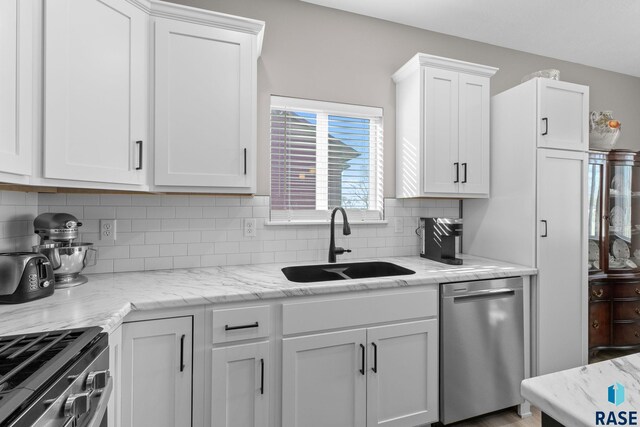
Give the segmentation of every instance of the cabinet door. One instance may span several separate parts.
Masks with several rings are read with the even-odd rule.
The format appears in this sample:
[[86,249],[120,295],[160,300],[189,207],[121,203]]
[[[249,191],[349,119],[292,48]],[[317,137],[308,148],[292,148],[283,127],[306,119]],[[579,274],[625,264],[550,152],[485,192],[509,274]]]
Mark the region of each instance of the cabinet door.
[[176,318],[128,323],[123,325],[122,370],[122,427],[158,427],[191,426],[191,412],[192,354],[192,317],[180,317]]
[[460,167],[458,157],[458,123],[459,93],[458,73],[440,69],[424,68],[424,116],[423,131],[424,135],[423,170],[423,193],[449,193],[458,192]]
[[490,99],[489,78],[470,75],[459,74],[459,146],[460,180],[459,190],[461,194],[489,194],[490,158],[489,153]]
[[588,290],[587,275],[587,190],[587,153],[556,150],[538,149],[537,195],[538,234],[537,243],[537,278],[538,374],[544,374],[578,366],[587,362],[587,294]]
[[268,342],[217,348],[212,351],[212,404],[211,408],[212,418],[211,427],[267,427],[269,422],[268,405],[270,388],[268,382],[269,368],[269,346]]
[[33,79],[32,48],[33,17],[32,8],[33,2],[21,0],[1,0],[0,5],[0,70],[0,172],[5,172],[26,175],[31,175],[32,124],[32,87]]
[[366,363],[365,359],[366,329],[359,329],[346,331],[283,339],[282,384],[282,427],[364,427],[366,422]]
[[367,426],[409,427],[438,421],[438,321],[436,319],[371,328],[367,330],[368,345],[367,396]]
[[588,144],[589,88],[585,86],[559,81],[538,78],[538,147],[584,151],[588,151]]
[[145,142],[148,128],[147,106],[148,34],[148,15],[127,0],[46,0],[44,5],[45,33],[44,120],[44,177],[70,180],[130,184],[144,183],[143,171],[135,169],[142,166],[138,157],[139,141]]
[[255,181],[255,115],[254,110],[256,60],[253,53],[252,36],[248,34],[166,19],[155,19],[155,185],[239,188],[238,192],[248,192]]

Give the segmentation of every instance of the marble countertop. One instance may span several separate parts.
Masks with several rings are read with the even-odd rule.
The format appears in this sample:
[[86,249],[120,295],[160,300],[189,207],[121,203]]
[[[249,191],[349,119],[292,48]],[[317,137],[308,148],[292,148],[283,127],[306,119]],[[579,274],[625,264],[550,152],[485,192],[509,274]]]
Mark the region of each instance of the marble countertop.
[[464,265],[452,266],[417,257],[380,258],[375,260],[391,262],[413,270],[417,274],[392,277],[308,283],[298,283],[287,281],[280,269],[294,264],[265,264],[123,273],[97,274],[89,275],[89,283],[74,288],[57,289],[53,296],[23,304],[0,306],[0,336],[23,333],[91,326],[99,326],[108,332],[113,331],[132,310],[148,310],[300,296],[314,295],[473,280],[537,274],[536,269],[472,256],[463,255]]
[[[640,407],[640,353],[627,356],[524,380],[521,386],[521,393],[524,398],[557,421],[567,426],[596,426],[596,410],[605,412],[605,421],[610,411],[638,411]],[[608,401],[608,388],[617,383],[623,385],[625,398],[623,403],[618,406]]]

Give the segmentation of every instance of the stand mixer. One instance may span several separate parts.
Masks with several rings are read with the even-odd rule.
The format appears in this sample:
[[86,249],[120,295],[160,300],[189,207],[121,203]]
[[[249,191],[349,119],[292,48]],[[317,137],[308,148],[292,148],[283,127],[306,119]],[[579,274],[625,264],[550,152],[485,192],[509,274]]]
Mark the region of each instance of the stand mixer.
[[95,265],[96,257],[96,251],[91,247],[93,243],[75,243],[79,236],[79,229],[82,225],[74,215],[63,213],[45,213],[36,217],[34,221],[34,232],[40,236],[40,244],[33,247],[33,251],[45,255],[49,260],[53,268],[56,288],[63,288],[77,286],[87,282],[88,278],[80,274],[87,265],[89,252],[94,252],[93,265]]

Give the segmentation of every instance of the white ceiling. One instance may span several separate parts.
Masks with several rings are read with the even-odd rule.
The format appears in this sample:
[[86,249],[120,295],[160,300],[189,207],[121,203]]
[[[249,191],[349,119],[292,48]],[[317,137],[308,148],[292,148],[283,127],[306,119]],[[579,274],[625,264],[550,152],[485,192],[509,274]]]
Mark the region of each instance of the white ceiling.
[[640,77],[640,0],[406,0],[301,0],[307,2],[482,42]]

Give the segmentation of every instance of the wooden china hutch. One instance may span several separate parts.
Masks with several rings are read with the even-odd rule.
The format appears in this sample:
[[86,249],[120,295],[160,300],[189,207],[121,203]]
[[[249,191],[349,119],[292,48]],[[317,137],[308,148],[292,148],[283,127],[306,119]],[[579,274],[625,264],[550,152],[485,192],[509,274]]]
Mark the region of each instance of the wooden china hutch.
[[588,180],[589,202],[588,228],[589,250],[589,354],[595,356],[599,350],[640,350],[640,153],[627,150],[613,150],[609,152],[590,152]]

